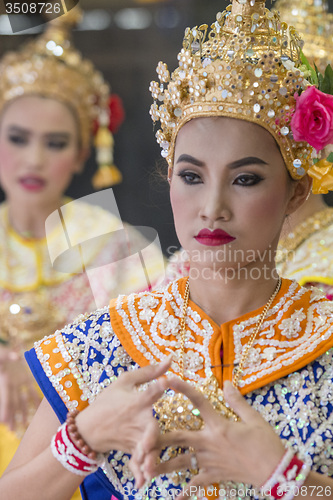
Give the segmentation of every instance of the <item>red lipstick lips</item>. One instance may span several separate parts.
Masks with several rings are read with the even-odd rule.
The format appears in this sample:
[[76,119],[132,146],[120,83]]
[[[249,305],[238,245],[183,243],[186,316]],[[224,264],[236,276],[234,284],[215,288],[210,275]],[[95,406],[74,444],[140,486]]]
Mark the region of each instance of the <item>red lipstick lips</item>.
[[31,176],[22,177],[19,181],[21,185],[25,190],[35,192],[40,191],[44,188],[46,184],[45,180],[37,176],[35,176],[31,175]]
[[195,238],[200,244],[208,246],[219,246],[227,244],[235,240],[236,239],[224,231],[220,229],[215,229],[217,230],[212,231],[208,229],[202,229]]

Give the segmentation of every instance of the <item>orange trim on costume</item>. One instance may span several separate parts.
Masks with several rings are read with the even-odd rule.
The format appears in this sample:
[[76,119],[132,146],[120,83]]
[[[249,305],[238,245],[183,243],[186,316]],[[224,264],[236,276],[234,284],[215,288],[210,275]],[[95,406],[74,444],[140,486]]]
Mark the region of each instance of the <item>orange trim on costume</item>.
[[[124,328],[122,322],[121,318],[116,310],[116,305],[117,299],[111,299],[109,309],[110,317],[110,321],[113,329],[122,345],[131,358],[141,367],[148,366],[149,362],[144,356],[136,347],[132,339],[132,338]],[[126,307],[127,312],[128,314],[128,310]]]
[[[142,367],[146,366],[150,363],[141,351],[137,348],[132,337],[124,327],[122,319],[116,309],[117,298],[110,301],[110,319],[113,330],[126,351],[133,360]],[[214,329],[214,340],[222,335],[218,326],[202,311],[190,300],[188,305],[195,310],[200,311],[201,318],[208,320]],[[179,285],[179,290],[182,296],[184,295],[187,278],[182,278],[178,281]],[[160,362],[162,358],[169,356],[170,352],[160,347],[161,356],[159,360],[152,352],[152,354],[156,362]],[[141,325],[147,336],[150,336],[150,325],[146,322],[142,320]],[[127,298],[125,296],[122,308],[126,315],[130,317],[130,312],[128,306]],[[179,337],[172,334],[170,334],[167,340],[173,340],[179,344]],[[167,303],[167,310],[172,317],[174,313],[170,303]],[[221,370],[217,368],[216,375],[221,383],[222,381]],[[203,379],[205,376],[204,368],[197,372]],[[142,340],[141,345],[143,349],[148,350],[148,347]],[[215,364],[221,364],[220,359],[216,357],[217,363]],[[160,303],[156,306],[159,307]]]
[[[244,373],[244,381],[248,381],[252,377],[257,377],[254,381],[241,388],[240,392],[244,395],[290,374],[304,367],[333,347],[333,320],[323,331],[320,336],[315,327],[309,332],[305,332],[309,321],[308,313],[311,305],[311,299],[315,303],[322,302],[323,304],[330,302],[323,298],[313,299],[312,290],[303,290],[294,281],[283,279],[281,288],[272,305],[271,309],[285,298],[286,314],[280,318],[277,317],[279,310],[266,317],[265,322],[271,322],[274,336],[268,339],[259,335],[254,344],[254,348],[259,352],[261,360],[256,371],[251,373]],[[203,311],[191,299],[188,306],[201,317],[200,325],[204,319],[209,322],[213,332],[210,339],[208,349],[212,370],[222,388],[222,382],[232,379],[236,347],[236,337],[234,331],[237,324],[242,324],[243,337],[238,338],[238,352],[242,350],[248,342],[251,334],[257,323],[250,319],[259,317],[265,306],[224,324],[220,327]],[[157,363],[170,353],[163,345],[154,343],[154,353],[145,343],[142,336],[136,338],[136,329],[128,305],[128,297],[122,297],[122,303],[118,306],[129,322],[132,333],[124,326],[123,320],[116,308],[117,301],[113,300],[110,304],[110,317],[112,328],[130,357],[141,366],[146,366],[149,362],[144,353],[148,353]],[[150,329],[153,319],[150,323],[145,319],[140,319],[140,310],[139,301],[143,296],[157,298],[158,304],[152,310],[155,314],[161,306],[163,298],[163,293],[153,292],[138,296],[131,296],[135,310],[135,320],[139,322],[147,338],[151,339]],[[298,321],[296,317],[302,317],[302,311],[306,317],[300,320],[300,327],[295,336],[288,337],[286,333],[289,324]],[[264,364],[269,362],[265,350],[275,344],[277,351],[264,373]],[[197,354],[203,344],[204,338],[192,331],[187,323],[186,330],[192,334],[198,347]],[[175,343],[174,352],[179,348],[179,332],[173,333],[168,331],[167,340]],[[179,294],[183,297],[187,278],[182,278],[177,282]],[[174,312],[170,303],[166,301],[166,310],[174,317]],[[201,378],[205,378],[205,369],[195,371]],[[223,345],[223,371],[221,366],[220,351]],[[318,312],[313,312],[313,321],[318,320],[319,316]],[[136,345],[132,336],[140,343],[140,350]],[[309,351],[303,353],[303,342]],[[328,331],[327,339],[323,340],[322,335]],[[298,359],[292,359],[297,350]],[[158,330],[162,338],[167,338]],[[167,291],[172,294],[170,285]],[[291,315],[295,315],[295,319],[291,319]],[[286,347],[286,343],[290,343],[290,347]],[[261,344],[258,340],[265,341]]]
[[[267,385],[294,372],[299,370],[309,364],[329,350],[333,345],[333,328],[330,336],[331,337],[312,350],[305,354],[301,358],[286,366],[281,366],[281,368],[273,373],[261,377],[256,381],[240,389],[240,392],[244,395]],[[230,349],[223,364],[234,363],[233,348],[233,342],[228,342],[232,337],[232,329],[236,323],[240,323],[260,314],[264,307],[246,314],[237,319],[222,325],[224,345],[229,343]],[[305,311],[309,310],[312,291],[309,288],[297,302],[292,312],[302,309]],[[273,302],[272,307],[278,303],[282,296],[286,294],[293,280],[286,279],[282,279],[282,284],[280,292]],[[282,317],[280,321],[274,326],[275,334],[271,340],[286,341],[287,339],[281,335],[279,327],[285,319],[290,319],[288,314],[287,318]],[[222,381],[231,380],[232,374],[232,367],[227,367]],[[308,318],[304,318],[300,325],[303,332],[306,327]],[[286,348],[285,352],[293,353],[294,347]],[[248,336],[242,344],[244,347],[248,340]],[[296,291],[302,288],[299,286]],[[326,303],[326,298],[322,300]]]
[[[42,351],[43,356],[48,355],[50,356],[46,362],[49,366],[52,372],[52,376],[56,376],[62,371],[67,368],[70,372],[63,375],[59,383],[62,387],[53,386],[58,393],[65,405],[67,406],[64,391],[71,399],[67,402],[78,401],[77,411],[81,411],[88,406],[88,402],[81,399],[82,391],[78,385],[77,380],[72,371],[69,367],[69,363],[65,361],[63,357],[55,336],[43,340],[39,346]],[[47,371],[43,365],[45,361],[40,360],[45,372]],[[49,380],[50,376],[48,376]]]

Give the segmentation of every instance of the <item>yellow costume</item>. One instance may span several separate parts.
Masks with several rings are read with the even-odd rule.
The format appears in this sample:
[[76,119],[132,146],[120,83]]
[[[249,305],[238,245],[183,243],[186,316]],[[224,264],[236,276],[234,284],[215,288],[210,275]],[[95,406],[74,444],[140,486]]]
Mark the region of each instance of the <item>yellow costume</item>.
[[[25,349],[31,347],[35,341],[61,327],[81,312],[88,312],[108,303],[110,298],[134,290],[144,290],[156,281],[163,272],[164,266],[162,254],[156,246],[148,244],[140,232],[130,226],[124,225],[126,238],[112,237],[112,231],[116,236],[123,226],[120,220],[102,208],[78,201],[67,202],[64,220],[72,242],[83,242],[95,234],[106,235],[106,239],[102,238],[99,243],[93,245],[90,256],[86,256],[84,264],[88,269],[87,273],[82,271],[82,263],[76,261],[76,267],[70,274],[55,270],[51,265],[49,249],[64,238],[63,228],[56,225],[46,239],[25,239],[11,228],[8,221],[7,204],[3,203],[0,207],[0,253],[2,261],[0,268],[0,317],[1,321],[0,338],[7,341],[16,349]],[[4,426],[0,424],[0,475],[4,470],[14,454],[20,440]],[[144,258],[144,267],[140,259]]]
[[[121,222],[117,217],[101,208],[80,201],[59,200],[59,211],[48,218],[47,238],[31,239],[21,236],[10,226],[7,203],[0,205],[0,349],[3,342],[11,351],[10,356],[19,356],[38,339],[63,326],[79,313],[92,310],[108,303],[110,297],[134,290],[143,290],[150,287],[165,270],[161,250],[144,239],[140,232]],[[95,179],[97,187],[102,187],[119,182],[121,175],[112,163],[113,159],[112,151],[113,141],[109,126],[113,124],[109,106],[110,89],[103,77],[73,46],[70,35],[70,29],[80,16],[74,8],[70,13],[48,24],[45,33],[16,52],[6,54],[0,62],[1,79],[0,84],[0,113],[5,106],[16,98],[27,95],[41,95],[65,103],[76,115],[81,146],[88,149],[91,145],[93,132],[97,130],[95,144],[100,168]],[[0,476],[13,456],[19,441],[15,435],[0,424]],[[17,414],[17,427],[23,427]]]
[[326,294],[330,296],[333,290],[333,260],[332,256],[333,238],[333,208],[328,208],[314,214],[301,223],[291,232],[280,240],[277,255],[277,268],[282,276],[297,280],[303,286],[316,286],[322,289]]

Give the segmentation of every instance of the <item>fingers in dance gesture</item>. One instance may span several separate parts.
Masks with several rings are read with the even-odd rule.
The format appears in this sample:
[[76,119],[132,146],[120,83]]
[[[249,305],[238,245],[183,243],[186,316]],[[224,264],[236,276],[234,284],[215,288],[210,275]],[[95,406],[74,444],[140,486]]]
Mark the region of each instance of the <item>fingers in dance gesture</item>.
[[[188,383],[177,378],[167,380],[169,387],[186,395],[199,410],[204,421],[204,427],[198,431],[176,431],[160,434],[157,422],[150,422],[137,445],[132,457],[130,464],[139,488],[146,481],[156,476],[186,469],[198,469],[192,478],[188,486],[200,487],[204,488],[211,484],[226,481],[244,482],[259,487],[264,484],[281,459],[285,451],[285,447],[270,425],[263,419],[259,413],[250,406],[239,392],[229,381],[224,384],[224,395],[227,402],[240,417],[240,422],[230,421],[217,413],[207,399]],[[189,453],[184,453],[166,462],[159,462],[160,451],[169,446],[178,447],[189,449]],[[177,498],[182,498],[186,496],[188,488]]]
[[[160,378],[170,367],[171,357],[156,365],[151,365],[132,371],[124,373],[96,398],[94,402],[77,416],[76,421],[78,429],[81,435],[91,448],[102,453],[112,450],[119,450],[125,453],[132,453],[149,421],[153,419],[152,408],[153,403],[163,394],[167,384],[167,379]],[[148,388],[142,391],[138,390],[141,385],[150,382],[156,379],[155,383],[150,384]]]

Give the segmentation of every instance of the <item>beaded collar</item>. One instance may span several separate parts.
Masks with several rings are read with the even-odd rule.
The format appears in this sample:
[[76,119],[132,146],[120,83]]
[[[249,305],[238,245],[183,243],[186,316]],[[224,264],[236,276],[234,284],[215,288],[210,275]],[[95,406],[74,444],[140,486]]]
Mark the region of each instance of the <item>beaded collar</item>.
[[[305,366],[333,346],[333,304],[317,289],[308,290],[299,286],[296,282],[283,279],[281,289],[272,308],[268,312],[260,333],[253,345],[243,372],[240,390],[245,394],[293,372]],[[177,376],[181,372],[179,363],[181,354],[179,334],[186,277],[169,284],[167,289],[121,297],[110,302],[110,317],[112,329],[131,358],[141,366],[160,361],[173,351],[174,359],[171,369]],[[186,319],[187,339],[185,347],[186,359],[184,370],[185,378],[197,383],[214,374],[222,387],[223,380],[231,380],[234,366],[239,362],[243,351],[258,321],[262,308],[219,326],[212,320],[195,304],[190,300]],[[222,371],[220,355],[221,345],[223,349]]]

